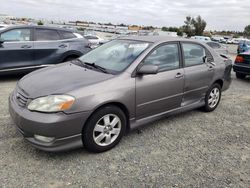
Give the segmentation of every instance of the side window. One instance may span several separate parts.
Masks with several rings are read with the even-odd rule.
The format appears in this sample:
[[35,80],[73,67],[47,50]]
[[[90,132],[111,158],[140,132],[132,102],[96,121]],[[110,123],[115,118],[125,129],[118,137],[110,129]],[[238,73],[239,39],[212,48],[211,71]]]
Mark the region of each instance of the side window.
[[217,49],[221,48],[220,44],[212,42],[207,42],[208,43],[206,44],[212,48]]
[[156,49],[144,60],[144,64],[151,64],[156,65],[159,67],[159,71],[165,71],[169,70],[178,69],[180,65],[179,58],[178,44],[167,44],[162,46],[161,46]]
[[85,36],[86,39],[91,39],[89,40],[94,39],[98,39],[98,37],[94,36]]
[[196,44],[187,43],[183,43],[182,46],[184,55],[184,59],[185,65],[186,67],[195,65],[199,65],[204,63],[204,57],[206,56],[206,52],[205,48],[200,45]]
[[57,31],[56,30],[46,29],[36,29],[35,32],[36,37],[36,41],[47,41],[60,40],[60,37]]
[[12,29],[14,30],[7,31],[1,34],[0,37],[2,40],[7,41],[31,41],[31,30],[29,29]]
[[63,39],[69,39],[76,38],[76,37],[72,32],[64,31],[59,31]]

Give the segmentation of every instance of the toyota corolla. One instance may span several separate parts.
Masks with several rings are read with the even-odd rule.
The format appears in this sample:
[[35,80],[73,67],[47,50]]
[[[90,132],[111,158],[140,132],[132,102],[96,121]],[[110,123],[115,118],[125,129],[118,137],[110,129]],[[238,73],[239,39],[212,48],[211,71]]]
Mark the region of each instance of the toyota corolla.
[[99,47],[75,60],[33,72],[22,78],[17,84],[9,99],[10,114],[19,131],[29,143],[42,150],[49,151],[60,151],[84,146],[88,151],[97,152],[102,152],[113,148],[127,131],[138,128],[138,127],[169,115],[201,107],[206,113],[215,110],[221,100],[221,92],[229,88],[230,83],[231,61],[222,58],[207,45],[186,39],[153,36],[151,37],[131,37],[114,40]]

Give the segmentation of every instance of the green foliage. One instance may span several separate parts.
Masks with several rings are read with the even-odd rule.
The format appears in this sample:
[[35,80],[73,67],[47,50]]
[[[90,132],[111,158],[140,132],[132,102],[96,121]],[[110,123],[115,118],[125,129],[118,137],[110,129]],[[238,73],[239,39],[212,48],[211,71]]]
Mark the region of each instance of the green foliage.
[[44,25],[44,24],[40,19],[37,23],[37,25]]
[[250,25],[249,25],[245,27],[244,31],[244,35],[248,37],[250,37]]
[[185,25],[183,26],[183,30],[187,35],[189,37],[196,35],[203,35],[203,33],[205,29],[207,24],[205,20],[202,19],[200,15],[195,18],[190,17],[192,16],[187,16],[185,21],[184,22]]

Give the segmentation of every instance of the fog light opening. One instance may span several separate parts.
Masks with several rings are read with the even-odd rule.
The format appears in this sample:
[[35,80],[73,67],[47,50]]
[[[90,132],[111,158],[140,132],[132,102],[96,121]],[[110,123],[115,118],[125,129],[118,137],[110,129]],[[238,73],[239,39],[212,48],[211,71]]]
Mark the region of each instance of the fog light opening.
[[44,142],[49,143],[55,140],[55,138],[53,137],[49,137],[38,135],[34,135],[34,137],[36,140]]

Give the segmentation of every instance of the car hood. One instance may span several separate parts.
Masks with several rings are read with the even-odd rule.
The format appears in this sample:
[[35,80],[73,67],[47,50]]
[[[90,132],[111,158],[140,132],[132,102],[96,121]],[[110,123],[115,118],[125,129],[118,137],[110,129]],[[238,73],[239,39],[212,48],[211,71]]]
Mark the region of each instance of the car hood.
[[35,98],[48,95],[55,94],[63,94],[82,87],[98,83],[114,77],[115,76],[111,74],[107,74],[100,72],[92,70],[70,63],[64,63],[59,65],[51,67],[38,70],[33,72],[29,74],[24,77],[19,81],[18,86],[24,93],[28,95],[29,98]]

